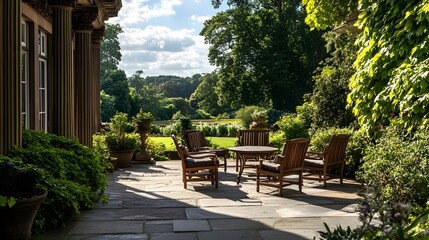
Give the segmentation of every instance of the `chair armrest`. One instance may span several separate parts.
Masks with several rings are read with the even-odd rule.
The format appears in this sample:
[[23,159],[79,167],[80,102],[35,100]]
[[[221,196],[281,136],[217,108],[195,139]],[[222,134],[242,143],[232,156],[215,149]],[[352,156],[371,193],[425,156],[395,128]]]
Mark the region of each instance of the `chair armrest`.
[[198,148],[194,149],[198,152],[199,151],[205,150],[209,150],[211,148],[207,147],[200,147],[202,148]]

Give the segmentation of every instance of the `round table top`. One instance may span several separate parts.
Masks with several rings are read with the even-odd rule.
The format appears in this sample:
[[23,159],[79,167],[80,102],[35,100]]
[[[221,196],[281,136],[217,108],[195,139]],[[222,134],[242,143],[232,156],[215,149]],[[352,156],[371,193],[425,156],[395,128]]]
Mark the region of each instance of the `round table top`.
[[233,147],[229,148],[230,151],[244,153],[270,153],[274,152],[278,150],[278,148],[269,146],[236,146],[238,147]]

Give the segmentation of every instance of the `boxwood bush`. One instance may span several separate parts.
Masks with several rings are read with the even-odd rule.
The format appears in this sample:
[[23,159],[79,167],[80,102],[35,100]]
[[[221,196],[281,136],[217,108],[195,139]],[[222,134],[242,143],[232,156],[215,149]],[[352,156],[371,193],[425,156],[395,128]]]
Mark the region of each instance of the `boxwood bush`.
[[68,139],[64,137],[33,130],[24,130],[23,135],[23,147],[12,150],[9,156],[20,160],[27,164],[32,164],[41,169],[43,173],[41,181],[44,188],[48,191],[48,195],[47,199],[40,209],[33,225],[33,231],[37,232],[58,227],[64,225],[66,221],[84,209],[89,209],[93,207],[93,203],[102,199],[107,199],[104,194],[107,181],[105,174],[104,175],[105,163],[100,156],[93,150],[78,143],[77,139]]

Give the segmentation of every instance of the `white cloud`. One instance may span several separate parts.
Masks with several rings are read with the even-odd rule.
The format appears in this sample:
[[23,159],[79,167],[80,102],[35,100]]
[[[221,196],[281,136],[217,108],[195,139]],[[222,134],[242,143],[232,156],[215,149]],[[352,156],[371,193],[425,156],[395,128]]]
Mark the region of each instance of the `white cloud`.
[[128,76],[132,75],[136,70],[143,70],[146,75],[166,75],[189,76],[198,73],[205,73],[213,71],[213,67],[209,65],[207,56],[208,50],[208,46],[204,44],[203,37],[193,35],[195,30],[187,29],[174,30],[164,26],[148,26],[144,29],[132,28],[129,29],[125,28],[123,33],[119,35],[121,46],[121,51],[123,56],[119,67],[125,70]]
[[200,16],[192,15],[190,18],[191,20],[196,22],[199,23],[203,23],[207,20],[211,18],[210,16]]
[[163,16],[169,16],[177,14],[174,9],[175,6],[179,6],[184,2],[181,0],[162,0],[158,3],[150,5],[148,0],[122,0],[122,7],[119,12],[118,17],[109,20],[110,23],[120,23],[122,27],[146,22],[151,19]]

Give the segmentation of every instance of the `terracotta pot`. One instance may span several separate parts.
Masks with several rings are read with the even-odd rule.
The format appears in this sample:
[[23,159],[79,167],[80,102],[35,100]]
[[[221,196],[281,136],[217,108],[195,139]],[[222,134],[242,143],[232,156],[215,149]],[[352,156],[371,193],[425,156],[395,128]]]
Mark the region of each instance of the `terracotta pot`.
[[31,235],[31,231],[32,225],[38,209],[41,204],[45,201],[47,196],[47,192],[45,190],[44,194],[29,199],[21,200],[17,200],[16,204],[10,208],[8,207],[0,207],[0,239],[29,239]]
[[112,157],[116,158],[116,161],[113,162],[114,166],[117,167],[121,168],[122,167],[128,167],[132,164],[131,163],[133,157],[134,151],[109,151],[110,157]]

